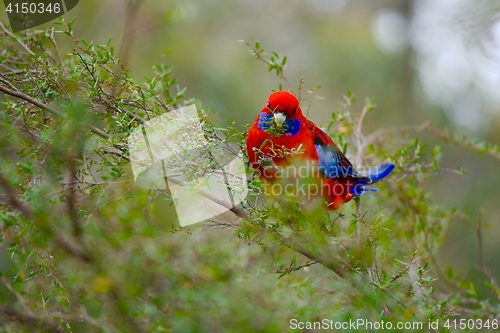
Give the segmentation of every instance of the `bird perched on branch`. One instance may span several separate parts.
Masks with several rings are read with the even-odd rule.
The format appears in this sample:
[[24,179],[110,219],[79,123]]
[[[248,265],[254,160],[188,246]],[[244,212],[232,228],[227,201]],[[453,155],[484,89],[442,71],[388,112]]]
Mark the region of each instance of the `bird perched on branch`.
[[291,93],[286,91],[278,91],[271,94],[249,131],[246,144],[250,165],[259,172],[260,178],[264,181],[266,192],[280,196],[296,197],[305,202],[318,201],[325,203],[329,209],[338,209],[342,204],[358,198],[365,193],[377,191],[368,186],[388,176],[394,168],[394,164],[386,163],[361,173],[354,168],[352,164],[328,135],[303,115],[298,99]]

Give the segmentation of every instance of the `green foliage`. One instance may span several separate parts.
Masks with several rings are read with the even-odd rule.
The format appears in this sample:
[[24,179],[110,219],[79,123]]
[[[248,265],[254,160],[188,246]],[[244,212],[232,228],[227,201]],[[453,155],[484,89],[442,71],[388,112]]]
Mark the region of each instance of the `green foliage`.
[[[225,222],[208,221],[201,227],[179,228],[169,191],[145,190],[135,186],[125,142],[130,132],[152,118],[191,103],[171,75],[171,67],[161,64],[155,67],[155,74],[140,85],[130,78],[109,43],[101,45],[75,38],[71,22],[60,21],[46,31],[26,31],[13,38],[2,32],[0,87],[2,94],[0,145],[0,238],[5,247],[10,268],[1,271],[0,305],[0,327],[7,332],[59,331],[72,332],[261,332],[296,331],[289,321],[318,322],[325,318],[337,323],[360,319],[390,323],[423,323],[422,331],[428,331],[428,321],[440,320],[438,331],[447,332],[446,320],[455,318],[494,320],[498,313],[499,287],[483,261],[482,267],[489,278],[490,300],[477,291],[477,286],[440,267],[434,256],[449,224],[471,220],[463,212],[438,206],[428,194],[428,184],[440,169],[441,146],[448,142],[492,156],[499,154],[496,146],[455,138],[426,124],[414,128],[384,129],[365,135],[362,126],[366,115],[376,110],[372,99],[360,107],[354,94],[348,90],[340,109],[333,112],[327,131],[356,165],[375,165],[387,159],[398,165],[389,180],[378,185],[380,192],[373,198],[362,198],[360,210],[349,204],[333,214],[320,209],[304,209],[298,198],[263,196],[264,186],[252,169],[248,170],[249,197],[240,207],[233,207]],[[232,124],[220,129],[205,115],[203,121],[211,167],[218,167],[220,155],[236,156],[244,150],[245,135]],[[290,88],[284,72],[287,58],[273,51],[268,59],[260,43],[247,44],[252,54],[263,62]],[[425,131],[443,139],[433,148],[407,133],[412,131]],[[59,51],[54,33],[70,39],[74,50],[68,55]],[[185,172],[197,170],[195,160],[185,160]],[[309,107],[320,85],[309,90]],[[303,79],[294,92],[300,95]],[[438,287],[436,279],[446,282]]]

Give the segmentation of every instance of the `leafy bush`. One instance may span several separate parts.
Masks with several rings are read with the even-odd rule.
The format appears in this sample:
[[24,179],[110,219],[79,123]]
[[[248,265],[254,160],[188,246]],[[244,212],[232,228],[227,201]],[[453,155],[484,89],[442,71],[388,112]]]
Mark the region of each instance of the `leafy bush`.
[[[441,145],[431,147],[412,136],[414,132],[428,132],[443,141],[499,158],[498,147],[451,136],[446,132],[428,124],[363,133],[363,121],[367,113],[377,111],[369,98],[362,107],[351,92],[346,94],[342,109],[334,112],[327,131],[357,165],[374,165],[388,159],[398,165],[392,176],[378,186],[380,192],[373,197],[363,198],[359,209],[349,203],[337,212],[303,211],[298,203],[262,196],[262,185],[252,169],[248,168],[249,197],[241,206],[231,208],[225,222],[213,221],[189,228],[179,228],[169,191],[141,189],[134,184],[126,142],[129,134],[152,118],[191,103],[170,73],[170,67],[162,64],[155,67],[155,76],[140,84],[131,79],[110,45],[97,45],[74,37],[71,22],[60,21],[46,30],[11,34],[2,23],[0,59],[1,122],[0,221],[1,239],[7,249],[9,268],[1,270],[0,305],[1,327],[6,332],[60,331],[77,332],[253,332],[300,331],[306,322],[333,326],[362,319],[383,325],[411,324],[416,331],[446,331],[461,325],[460,319],[479,319],[468,326],[479,329],[479,323],[493,330],[498,323],[500,290],[483,259],[481,266],[490,280],[491,301],[479,294],[476,285],[440,268],[434,257],[450,223],[471,220],[465,213],[437,206],[430,198],[427,187],[433,176],[440,172]],[[247,42],[250,52],[283,80],[283,87],[308,100],[307,111],[320,86],[304,92],[302,79],[295,90],[285,75],[286,58],[274,52],[268,57],[258,42]],[[243,148],[246,134],[231,124],[220,128],[204,113],[203,123],[209,145],[207,152],[229,142],[239,148],[231,151],[236,156]],[[54,34],[65,33],[74,49],[69,55],[59,51]],[[367,322],[356,331],[370,331]],[[482,226],[477,227],[481,248]],[[443,283],[436,289],[436,278]],[[439,327],[428,326],[438,320]]]

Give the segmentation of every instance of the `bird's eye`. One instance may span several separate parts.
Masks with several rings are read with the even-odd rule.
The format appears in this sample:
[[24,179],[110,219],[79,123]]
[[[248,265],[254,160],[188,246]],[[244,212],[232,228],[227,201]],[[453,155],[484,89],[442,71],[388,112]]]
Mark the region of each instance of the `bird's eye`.
[[267,108],[270,108],[270,103],[269,101],[266,105]]

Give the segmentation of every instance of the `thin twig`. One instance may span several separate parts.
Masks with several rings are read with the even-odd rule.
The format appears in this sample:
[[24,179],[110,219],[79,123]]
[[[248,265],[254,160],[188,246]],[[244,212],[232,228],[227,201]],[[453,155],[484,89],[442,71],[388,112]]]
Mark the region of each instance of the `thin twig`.
[[[231,203],[220,197],[208,191],[201,189],[197,189],[201,195],[214,202],[230,210],[237,216],[243,219],[248,219],[250,215],[247,211],[239,207],[235,206]],[[168,180],[176,184],[183,186],[189,186],[188,182],[179,179],[174,177],[168,177]]]
[[[15,210],[19,211],[24,217],[30,220],[37,219],[33,211],[28,205],[18,198],[18,196],[14,188],[10,182],[6,179],[2,173],[0,173],[0,185],[5,189],[7,193],[9,198],[9,202]],[[57,234],[50,227],[46,229],[52,234],[57,244],[71,254],[85,262],[90,262],[91,260],[90,256],[86,254],[83,250],[70,243],[65,239],[61,236]]]
[[26,299],[13,287],[11,283],[7,278],[3,277],[1,279],[2,282],[9,291],[16,296],[21,306],[24,313],[31,317],[34,315],[32,310],[29,305]]
[[299,85],[297,91],[297,97],[300,102],[301,96],[301,91],[303,86],[305,82],[304,78],[302,75],[301,78],[299,80]]
[[28,325],[32,327],[42,327],[46,329],[51,332],[55,332],[59,331],[59,324],[50,322],[45,319],[39,318],[25,314],[27,313],[22,313],[11,307],[0,307],[0,316],[6,317],[12,320]]
[[139,9],[143,1],[144,0],[129,0],[127,5],[126,14],[125,24],[121,43],[119,53],[119,57],[121,60],[124,67],[128,67],[130,57],[130,53],[133,44],[137,35],[137,16],[139,12]]
[[[379,140],[380,138],[393,133],[420,132],[425,132],[430,134],[446,142],[452,143],[459,147],[461,147],[472,150],[478,150],[478,148],[472,143],[467,142],[451,136],[447,131],[434,128],[431,127],[431,123],[427,121],[421,125],[400,127],[398,128],[388,128],[380,129],[368,135],[364,141],[360,150],[362,152],[371,144]],[[500,160],[500,153],[492,149],[485,149],[483,153]]]
[[41,71],[34,69],[14,69],[9,67],[2,63],[1,65],[0,63],[0,67],[5,69],[8,72],[4,72],[1,74],[6,75],[15,75],[24,73],[28,71],[28,72],[33,73],[40,73]]
[[18,198],[16,191],[9,181],[6,179],[2,173],[0,173],[0,184],[6,191],[9,199],[9,203],[17,210],[21,212],[24,216],[30,219],[33,218],[34,215],[31,209],[22,201]]
[[[481,268],[484,274],[488,277],[489,281],[494,288],[498,291],[499,289],[498,284],[495,278],[492,273],[492,272],[487,263],[486,260],[484,252],[484,247],[482,219],[482,212],[479,212],[479,216],[478,221],[476,228],[477,237],[478,237],[479,256]],[[500,295],[496,295],[499,296],[500,298]]]
[[54,37],[54,31],[55,31],[54,27],[52,27],[51,32],[49,36],[49,38],[55,49],[60,63],[60,65],[63,71],[66,72],[66,69],[57,44]]
[[89,65],[87,63],[81,54],[77,51],[75,51],[81,62],[84,64],[85,68],[92,78],[98,90],[102,95],[106,96],[107,100],[104,100],[101,102],[111,109],[120,113],[125,113],[131,117],[133,119],[141,123],[141,124],[145,124],[146,122],[147,121],[138,115],[132,112],[127,110],[123,110],[113,106],[110,102],[110,96],[104,91],[99,83],[98,79],[95,75],[94,71],[90,69]]
[[[316,260],[324,266],[336,273],[339,277],[346,278],[347,272],[340,266],[348,266],[347,263],[338,259],[331,253],[332,249],[324,253],[320,250],[312,250],[300,244],[308,244],[309,242],[304,240],[301,236],[297,234],[293,238],[289,237],[285,237],[276,232],[273,232],[276,239],[279,243],[305,256],[311,260]],[[248,220],[250,216],[249,212],[242,208],[236,206],[222,198],[202,189],[198,189],[199,193],[208,199],[230,210],[237,216],[245,220]],[[187,182],[178,179],[174,177],[169,177],[168,180],[176,184],[183,186],[188,186]]]
[[[249,41],[246,42],[247,47],[251,49],[253,53],[253,54],[256,58],[257,59],[265,63],[266,65],[271,66],[273,65],[270,61],[263,57],[263,55],[259,52],[261,51],[255,48],[255,47],[251,45]],[[288,80],[281,70],[278,76],[285,81],[285,83],[288,89],[290,88],[290,85]]]
[[73,256],[79,259],[83,262],[87,263],[91,263],[92,262],[92,258],[79,247],[69,242],[61,235],[57,234],[52,230],[50,230],[55,241],[57,245]]
[[0,84],[0,91],[8,95],[22,99],[42,109],[52,113],[55,115],[59,115],[58,111],[50,106],[43,103],[20,91],[16,89],[11,89],[4,87]]
[[[82,247],[84,246],[82,237],[83,231],[82,223],[80,215],[78,213],[79,209],[77,207],[77,195],[76,191],[69,191],[67,198],[68,213],[72,222],[73,228],[73,235],[78,241]],[[72,158],[71,156],[68,156],[68,160],[67,181],[68,183],[72,181],[76,183],[80,180],[74,175],[78,167],[76,164],[76,158]]]
[[283,270],[278,269],[276,272],[276,273],[284,275],[292,272],[301,270],[305,268],[313,265],[319,263],[319,261],[317,260],[311,260],[302,265],[289,267]]
[[[8,95],[22,99],[34,105],[55,115],[60,116],[59,112],[54,108],[37,100],[26,94],[16,89],[17,90],[10,89],[0,85],[0,91]],[[92,132],[96,134],[105,139],[111,139],[111,136],[95,126],[91,125],[90,128]],[[125,149],[119,145],[114,146],[123,153]]]
[[10,89],[15,90],[17,90],[17,88],[9,81],[3,77],[4,76],[0,74],[1,75],[0,78],[0,82],[2,82],[10,87]]
[[364,141],[364,136],[362,132],[362,127],[363,121],[368,111],[368,107],[365,105],[363,108],[361,113],[359,117],[356,122],[355,129],[355,135],[357,146],[356,166],[361,166],[363,163],[362,157],[363,155],[362,145],[362,141]]
[[22,47],[31,55],[35,55],[35,53],[29,49],[27,45],[24,43],[7,29],[3,24],[1,20],[0,22],[0,26],[4,31],[7,35],[16,40],[18,44]]
[[309,113],[311,108],[313,99],[315,95],[315,91],[317,90],[312,90],[311,95],[311,97],[309,99],[306,111],[306,115],[304,116],[309,117]]

